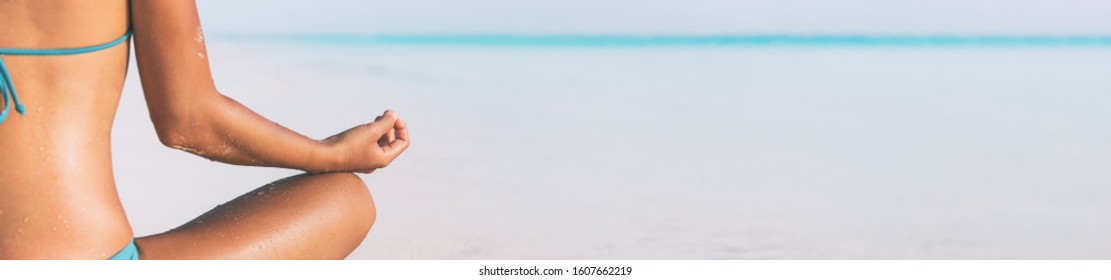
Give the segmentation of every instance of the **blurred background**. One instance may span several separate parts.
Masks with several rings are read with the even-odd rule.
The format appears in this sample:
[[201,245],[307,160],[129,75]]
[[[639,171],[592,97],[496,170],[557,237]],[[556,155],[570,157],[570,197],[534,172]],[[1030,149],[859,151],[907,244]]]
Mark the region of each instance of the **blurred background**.
[[[388,107],[397,110],[411,127],[414,145],[390,167],[365,176],[380,211],[376,225],[352,259],[1105,259],[1111,254],[1111,118],[1111,2],[1086,0],[784,1],[584,1],[198,1],[216,82],[221,91],[277,122],[317,139],[370,120]],[[166,231],[232,198],[297,171],[218,164],[161,146],[148,119],[137,73],[132,69],[113,131],[114,161],[121,198],[138,235]]]
[[649,0],[478,0],[465,2],[447,1],[360,1],[356,0],[302,1],[283,0],[267,1],[265,5],[246,1],[203,1],[198,2],[207,32],[216,33],[224,32],[281,34],[292,33],[383,34],[615,34],[667,35],[726,34],[797,34],[916,35],[958,34],[981,35],[1001,34],[1020,35],[1105,35],[1111,32],[1107,17],[1111,4],[1094,0],[943,0],[923,1],[841,0],[835,1],[801,0],[754,1],[750,0],[701,0],[679,1]]

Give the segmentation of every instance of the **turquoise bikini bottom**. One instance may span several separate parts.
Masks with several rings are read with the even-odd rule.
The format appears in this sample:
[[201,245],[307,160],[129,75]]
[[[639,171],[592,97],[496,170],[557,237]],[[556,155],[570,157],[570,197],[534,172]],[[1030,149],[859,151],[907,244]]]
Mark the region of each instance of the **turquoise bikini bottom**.
[[130,243],[124,248],[113,256],[108,259],[110,260],[139,260],[139,253],[133,238]]

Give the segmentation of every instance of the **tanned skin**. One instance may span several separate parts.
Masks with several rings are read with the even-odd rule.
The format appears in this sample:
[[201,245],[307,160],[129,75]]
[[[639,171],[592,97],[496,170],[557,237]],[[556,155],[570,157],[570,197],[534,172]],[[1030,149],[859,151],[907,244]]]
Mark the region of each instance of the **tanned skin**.
[[[410,145],[406,126],[395,112],[387,111],[373,122],[359,125],[323,140],[312,139],[278,125],[220,93],[213,84],[203,34],[194,1],[132,0],[62,1],[0,0],[0,48],[32,48],[49,49],[91,46],[117,39],[130,27],[144,93],[152,121],[163,145],[229,164],[300,169],[307,173],[278,180],[215,208],[192,221],[161,234],[135,238],[142,259],[337,259],[345,257],[359,245],[373,225],[376,213],[370,193],[356,173],[368,173],[387,166]],[[0,259],[106,259],[125,247],[134,236],[116,191],[111,163],[110,134],[128,66],[129,45],[125,43],[99,52],[65,56],[3,56],[28,114],[22,116],[12,113],[0,126]]]

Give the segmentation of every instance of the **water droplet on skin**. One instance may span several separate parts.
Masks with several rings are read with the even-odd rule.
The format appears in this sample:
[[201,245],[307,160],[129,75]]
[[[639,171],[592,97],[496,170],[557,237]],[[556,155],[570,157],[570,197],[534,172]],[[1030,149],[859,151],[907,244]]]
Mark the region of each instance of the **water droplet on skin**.
[[199,44],[204,45],[205,42],[204,37],[203,30],[199,25],[195,33],[195,38],[194,36],[195,41]]

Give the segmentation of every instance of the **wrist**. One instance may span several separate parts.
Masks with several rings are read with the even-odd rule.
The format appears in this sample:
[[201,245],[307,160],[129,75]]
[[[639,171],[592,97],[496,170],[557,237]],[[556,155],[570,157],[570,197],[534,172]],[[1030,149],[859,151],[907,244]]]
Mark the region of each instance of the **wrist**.
[[328,172],[341,171],[347,160],[345,157],[347,153],[344,153],[342,147],[338,143],[326,140],[316,140],[317,147],[316,151],[309,162],[310,167],[305,169],[305,171],[311,173],[324,173]]

